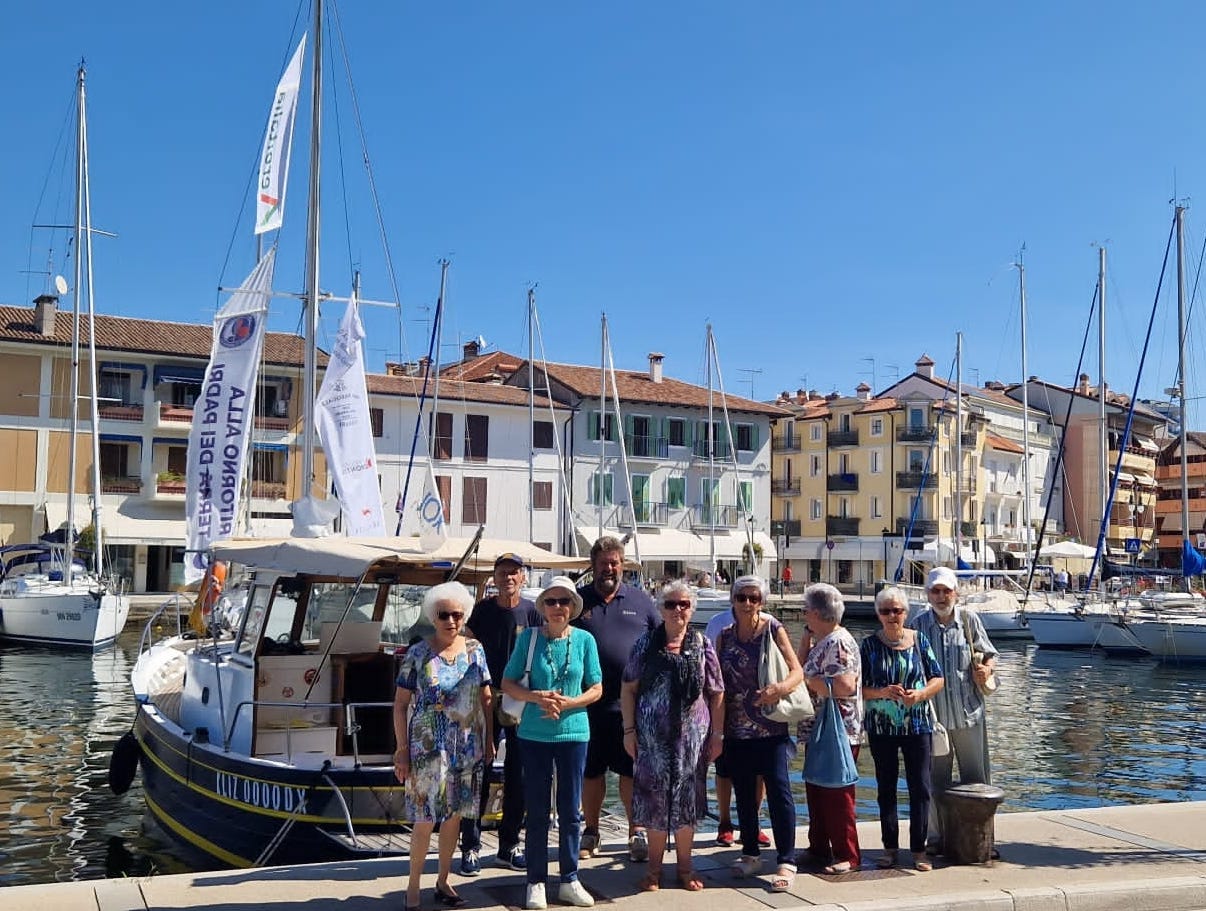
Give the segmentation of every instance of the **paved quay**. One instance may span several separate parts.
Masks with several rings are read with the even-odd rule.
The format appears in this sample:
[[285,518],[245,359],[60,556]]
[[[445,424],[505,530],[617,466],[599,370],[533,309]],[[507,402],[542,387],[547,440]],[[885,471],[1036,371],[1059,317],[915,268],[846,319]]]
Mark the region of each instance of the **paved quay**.
[[[981,866],[948,866],[939,857],[932,872],[873,869],[879,843],[877,821],[859,823],[865,869],[835,878],[801,872],[790,893],[769,892],[769,872],[755,880],[735,880],[727,870],[739,851],[713,846],[714,828],[696,834],[696,866],[707,886],[702,893],[689,893],[672,885],[673,856],[667,854],[663,889],[653,894],[635,891],[646,865],[628,863],[618,828],[604,834],[604,853],[582,864],[581,878],[601,907],[627,911],[700,911],[722,907],[729,911],[807,908],[818,911],[1202,911],[1206,908],[1206,802],[998,814],[995,838],[1003,860]],[[350,911],[403,908],[407,860],[385,859],[315,865],[10,887],[0,890],[0,902],[7,911],[81,909],[132,911],[202,908],[226,911],[254,908],[264,911],[339,909]],[[451,881],[475,911],[521,908],[524,898],[523,874],[492,867],[494,845],[487,835],[482,876],[472,880],[454,875]],[[428,856],[422,906],[433,910],[435,856]],[[557,908],[555,854],[550,870],[550,908]]]

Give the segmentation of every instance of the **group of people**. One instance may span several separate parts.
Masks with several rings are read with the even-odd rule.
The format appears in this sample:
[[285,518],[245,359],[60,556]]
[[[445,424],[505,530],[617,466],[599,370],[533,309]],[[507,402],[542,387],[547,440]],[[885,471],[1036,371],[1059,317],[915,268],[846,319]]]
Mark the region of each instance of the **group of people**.
[[[398,675],[394,712],[396,777],[406,785],[406,811],[414,827],[405,908],[418,911],[423,858],[437,824],[439,856],[435,900],[451,908],[465,903],[448,880],[459,836],[462,876],[480,873],[480,820],[490,788],[487,771],[498,749],[505,750],[498,864],[527,873],[526,909],[546,909],[549,825],[554,780],[561,902],[587,908],[595,901],[579,879],[579,862],[598,853],[606,772],[615,772],[627,819],[629,859],[649,864],[640,889],[661,889],[663,858],[672,835],[675,848],[675,881],[689,892],[705,888],[691,861],[695,829],[707,810],[707,768],[715,761],[721,821],[718,844],[734,843],[728,803],[735,793],[741,854],[731,869],[740,878],[761,872],[760,850],[772,843],[759,826],[759,808],[767,801],[775,854],[774,891],[790,890],[797,872],[796,813],[788,769],[796,751],[792,735],[807,739],[809,721],[795,731],[763,712],[804,683],[817,710],[833,698],[855,757],[864,726],[876,771],[884,848],[881,867],[897,863],[897,758],[903,755],[910,798],[910,845],[916,870],[928,869],[927,834],[941,838],[931,811],[931,789],[950,785],[955,758],[963,781],[989,781],[983,706],[973,676],[990,673],[996,654],[974,613],[955,611],[956,583],[949,569],[932,572],[927,587],[931,607],[906,630],[907,600],[899,589],[887,588],[875,599],[881,630],[859,644],[841,624],[844,606],[838,589],[818,582],[804,591],[806,633],[794,646],[784,625],[764,610],[768,586],[759,576],[739,576],[730,587],[731,614],[718,617],[704,634],[689,625],[696,606],[695,588],[679,580],[666,584],[654,598],[623,581],[623,543],[603,536],[591,549],[591,583],[580,589],[566,576],[549,579],[534,603],[523,598],[524,560],[506,553],[494,563],[495,596],[476,602],[456,581],[429,589],[422,607],[436,632],[408,649]],[[807,783],[808,847],[799,858],[832,874],[860,866],[853,786],[827,789]],[[778,649],[788,670],[783,680],[763,684],[758,673],[764,645]],[[952,756],[931,757],[929,741],[935,715],[949,730]],[[517,725],[509,726],[497,710],[500,691],[523,706]],[[967,653],[974,643],[984,660],[974,664]]]

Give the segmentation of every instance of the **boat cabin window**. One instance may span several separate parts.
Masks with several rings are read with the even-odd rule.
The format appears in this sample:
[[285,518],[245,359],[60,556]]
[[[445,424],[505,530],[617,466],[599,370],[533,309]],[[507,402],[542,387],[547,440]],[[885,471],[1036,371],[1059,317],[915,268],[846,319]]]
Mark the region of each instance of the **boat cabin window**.
[[296,606],[296,595],[278,592],[276,598],[272,598],[275,579],[262,580],[257,578],[253,580],[243,621],[236,643],[236,653],[248,657],[254,657],[260,638],[268,638],[275,641],[289,635]]

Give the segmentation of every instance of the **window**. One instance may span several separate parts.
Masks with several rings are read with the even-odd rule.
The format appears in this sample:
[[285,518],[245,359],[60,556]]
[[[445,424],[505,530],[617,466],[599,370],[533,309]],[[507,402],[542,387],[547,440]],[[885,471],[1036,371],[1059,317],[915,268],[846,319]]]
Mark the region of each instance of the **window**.
[[[593,411],[588,414],[588,426],[587,439],[597,442],[600,438],[600,412]],[[608,441],[613,441],[617,440],[615,423],[613,414],[603,414],[603,438]]]
[[650,522],[652,517],[651,496],[650,477],[646,475],[631,475],[632,493],[632,508],[638,522]]
[[839,428],[841,432],[849,432],[851,429],[851,417],[849,413],[845,413],[840,416],[839,421]]
[[128,477],[128,466],[129,446],[125,443],[113,443],[101,442],[100,447],[100,456],[101,476],[106,479],[123,479]]
[[452,458],[452,413],[436,413],[434,422],[435,426],[433,437],[433,459],[447,460]]
[[734,427],[735,435],[735,441],[737,450],[747,452],[754,451],[757,445],[757,428],[752,425],[744,424],[739,424]]
[[783,459],[783,474],[784,480],[788,483],[789,487],[793,476],[793,466],[791,458]]
[[546,421],[533,421],[533,445],[535,449],[554,449],[554,426],[552,422]]
[[908,415],[909,427],[912,429],[924,429],[926,425],[925,416],[925,409],[917,407],[913,407],[909,409]]
[[810,427],[810,440],[813,442],[819,442],[822,438],[822,426],[818,423],[813,423]]
[[925,469],[926,461],[926,451],[917,449],[912,449],[908,451],[908,459],[909,471],[915,473],[920,473]]
[[483,477],[465,477],[463,481],[462,500],[462,523],[470,525],[483,525],[487,520],[487,479]]
[[174,406],[192,408],[200,395],[202,386],[201,382],[191,383],[173,382],[168,384],[169,389],[170,403]]
[[372,436],[375,438],[383,438],[383,433],[384,413],[382,408],[371,407],[370,410],[370,421],[372,429]]
[[871,418],[870,427],[870,435],[878,437],[883,435],[884,427],[884,422],[882,417]]
[[838,515],[842,518],[847,518],[850,516],[849,509],[849,499],[845,497],[839,497],[839,510]]
[[252,481],[259,481],[271,484],[284,484],[286,480],[286,453],[280,451],[263,448],[252,448]]
[[609,473],[601,473],[597,471],[591,475],[588,493],[588,505],[613,505],[613,475]]
[[552,510],[553,485],[551,481],[534,481],[532,492],[532,508],[535,510]]
[[685,502],[685,477],[669,477],[666,482],[666,496],[668,507],[674,509],[680,509],[684,508]]
[[845,475],[850,473],[849,455],[846,452],[839,455],[839,473]]
[[953,516],[951,498],[948,496],[942,498],[942,519],[949,519]]
[[128,373],[103,368],[99,378],[99,394],[102,399],[108,400],[103,404],[118,405],[128,405],[132,403],[132,376]]
[[435,475],[435,479],[438,495],[443,505],[443,516],[446,523],[450,520],[451,486],[452,477],[448,476]]
[[872,496],[870,499],[870,516],[877,519],[883,517],[881,498],[878,496]]
[[788,500],[783,503],[783,517],[785,521],[791,521],[794,517],[794,511],[793,507],[794,505],[792,501]]
[[753,481],[740,481],[738,490],[739,502],[744,513],[748,515],[753,513]]
[[284,381],[277,379],[269,378],[259,382],[256,390],[255,415],[259,417],[272,418],[283,418],[287,416],[290,391],[291,387],[288,381]]
[[882,450],[876,449],[872,449],[869,454],[870,470],[871,474],[877,474],[882,472],[882,458],[883,454]]
[[464,457],[466,461],[486,461],[488,457],[488,416],[469,414],[465,417]]
[[183,446],[169,446],[167,454],[167,470],[183,476],[187,474],[187,447]]
[[685,420],[677,418],[672,418],[668,420],[668,441],[669,445],[678,446],[683,446],[687,445],[686,436],[686,424]]
[[816,478],[820,476],[821,472],[821,456],[818,454],[814,454],[810,456],[810,477]]
[[816,498],[810,499],[810,518],[813,520],[820,520],[822,513],[822,507],[821,500]]

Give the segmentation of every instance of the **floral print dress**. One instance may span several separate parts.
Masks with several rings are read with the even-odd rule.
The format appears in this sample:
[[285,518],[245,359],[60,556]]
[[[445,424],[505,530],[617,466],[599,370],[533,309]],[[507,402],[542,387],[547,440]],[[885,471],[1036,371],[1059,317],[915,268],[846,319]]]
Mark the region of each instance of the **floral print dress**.
[[485,719],[481,703],[481,687],[491,683],[484,649],[476,639],[467,639],[465,651],[450,661],[441,658],[424,639],[410,646],[403,660],[396,685],[412,692],[408,734],[412,777],[405,793],[404,817],[411,822],[439,822],[457,814],[472,818],[477,817],[485,756]]

